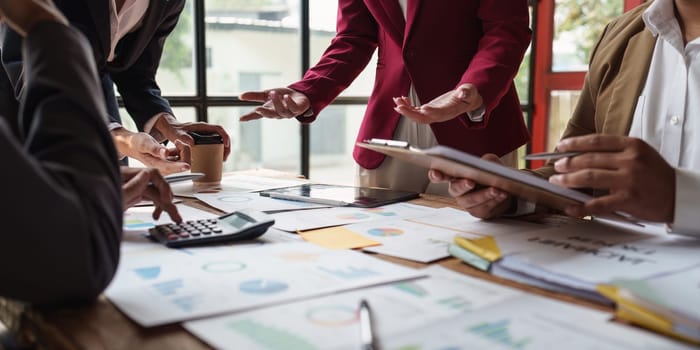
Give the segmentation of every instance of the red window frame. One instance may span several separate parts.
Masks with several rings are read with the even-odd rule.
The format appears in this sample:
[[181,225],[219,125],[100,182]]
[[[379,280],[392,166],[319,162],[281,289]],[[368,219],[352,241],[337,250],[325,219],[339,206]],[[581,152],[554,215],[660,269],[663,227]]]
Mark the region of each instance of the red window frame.
[[[554,27],[554,20],[555,0],[539,0],[537,4],[537,15],[535,48],[534,77],[533,92],[533,110],[531,122],[531,132],[532,140],[530,152],[545,152],[547,145],[550,105],[550,96],[552,91],[561,90],[578,90],[582,88],[586,72],[552,72],[552,66]],[[624,0],[624,12],[644,3],[645,0]],[[535,161],[529,165],[533,168],[543,165],[543,161]]]

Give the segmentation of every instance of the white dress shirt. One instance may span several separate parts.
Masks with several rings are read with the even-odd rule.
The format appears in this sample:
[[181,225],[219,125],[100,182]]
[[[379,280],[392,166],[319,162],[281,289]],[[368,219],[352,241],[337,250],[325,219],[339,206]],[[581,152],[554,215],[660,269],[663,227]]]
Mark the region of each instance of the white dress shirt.
[[116,0],[109,0],[110,8],[110,52],[107,61],[112,62],[115,57],[115,50],[118,43],[124,36],[140,27],[149,5],[149,0],[124,0],[124,4],[122,5],[121,9],[117,10]]
[[[125,0],[120,10],[117,9],[116,0],[109,0],[110,20],[110,52],[107,61],[112,62],[116,57],[116,48],[120,40],[130,33],[140,28],[143,20],[148,9],[150,0]],[[154,125],[158,118],[165,113],[158,113],[149,119],[144,126],[144,131],[151,134],[157,141],[162,142],[164,138],[161,133],[156,130],[151,133]],[[122,124],[111,122],[108,127],[110,131],[122,127]]]
[[[485,114],[485,107],[481,107],[478,109],[473,111],[467,112],[468,117],[470,121],[477,123],[482,121]],[[421,104],[416,93],[412,84],[411,83],[409,94],[409,99],[412,105],[417,106]],[[400,6],[405,20],[407,16],[407,4],[408,0],[398,0]],[[408,28],[404,29],[406,33]]]
[[676,192],[674,221],[668,225],[671,231],[683,234],[700,235],[700,37],[686,44],[675,16],[673,0],[656,0],[642,15],[647,28],[657,39],[645,85],[638,99],[629,135],[642,139],[656,149],[670,165],[676,169]]

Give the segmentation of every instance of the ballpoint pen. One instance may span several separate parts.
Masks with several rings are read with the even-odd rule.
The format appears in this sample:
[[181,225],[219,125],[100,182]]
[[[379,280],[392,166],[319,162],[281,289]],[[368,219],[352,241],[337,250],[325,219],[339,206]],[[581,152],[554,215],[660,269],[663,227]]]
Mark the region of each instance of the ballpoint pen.
[[536,153],[527,155],[523,158],[526,160],[554,160],[566,157],[572,157],[580,155],[585,152],[544,152],[542,153]]
[[374,335],[372,318],[370,306],[366,300],[362,299],[359,306],[359,317],[360,329],[361,349],[364,350],[379,350],[379,348],[376,344],[376,339]]

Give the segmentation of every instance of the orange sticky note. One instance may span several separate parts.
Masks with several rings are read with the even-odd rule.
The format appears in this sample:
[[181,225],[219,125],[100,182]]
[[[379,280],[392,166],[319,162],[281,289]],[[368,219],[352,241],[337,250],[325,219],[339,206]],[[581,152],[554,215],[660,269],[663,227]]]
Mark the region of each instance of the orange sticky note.
[[304,240],[329,249],[347,249],[360,248],[381,245],[381,243],[367,238],[342,226],[338,226],[316,230],[301,232],[300,230],[299,234]]

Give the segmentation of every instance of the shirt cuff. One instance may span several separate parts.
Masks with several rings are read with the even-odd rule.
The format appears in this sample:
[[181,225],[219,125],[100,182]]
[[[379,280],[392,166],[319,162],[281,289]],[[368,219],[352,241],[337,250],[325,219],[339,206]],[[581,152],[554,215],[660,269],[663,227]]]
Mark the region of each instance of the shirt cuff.
[[161,116],[171,115],[166,112],[162,112],[155,115],[148,120],[144,125],[144,132],[149,133],[154,139],[160,143],[166,142],[165,136],[158,130],[153,128],[156,122]]
[[466,112],[471,122],[478,123],[483,121],[485,113],[485,107],[483,106],[478,109],[470,112]]
[[700,217],[698,214],[698,208],[697,199],[700,198],[700,173],[686,169],[675,168],[676,178],[676,187],[675,200],[674,221],[668,227],[669,232],[685,235],[700,237]]
[[111,133],[111,131],[124,127],[119,123],[115,122],[109,122],[108,125],[108,129]]
[[530,214],[534,213],[536,209],[536,203],[519,198],[517,198],[515,209],[502,216],[509,217],[513,217]]

